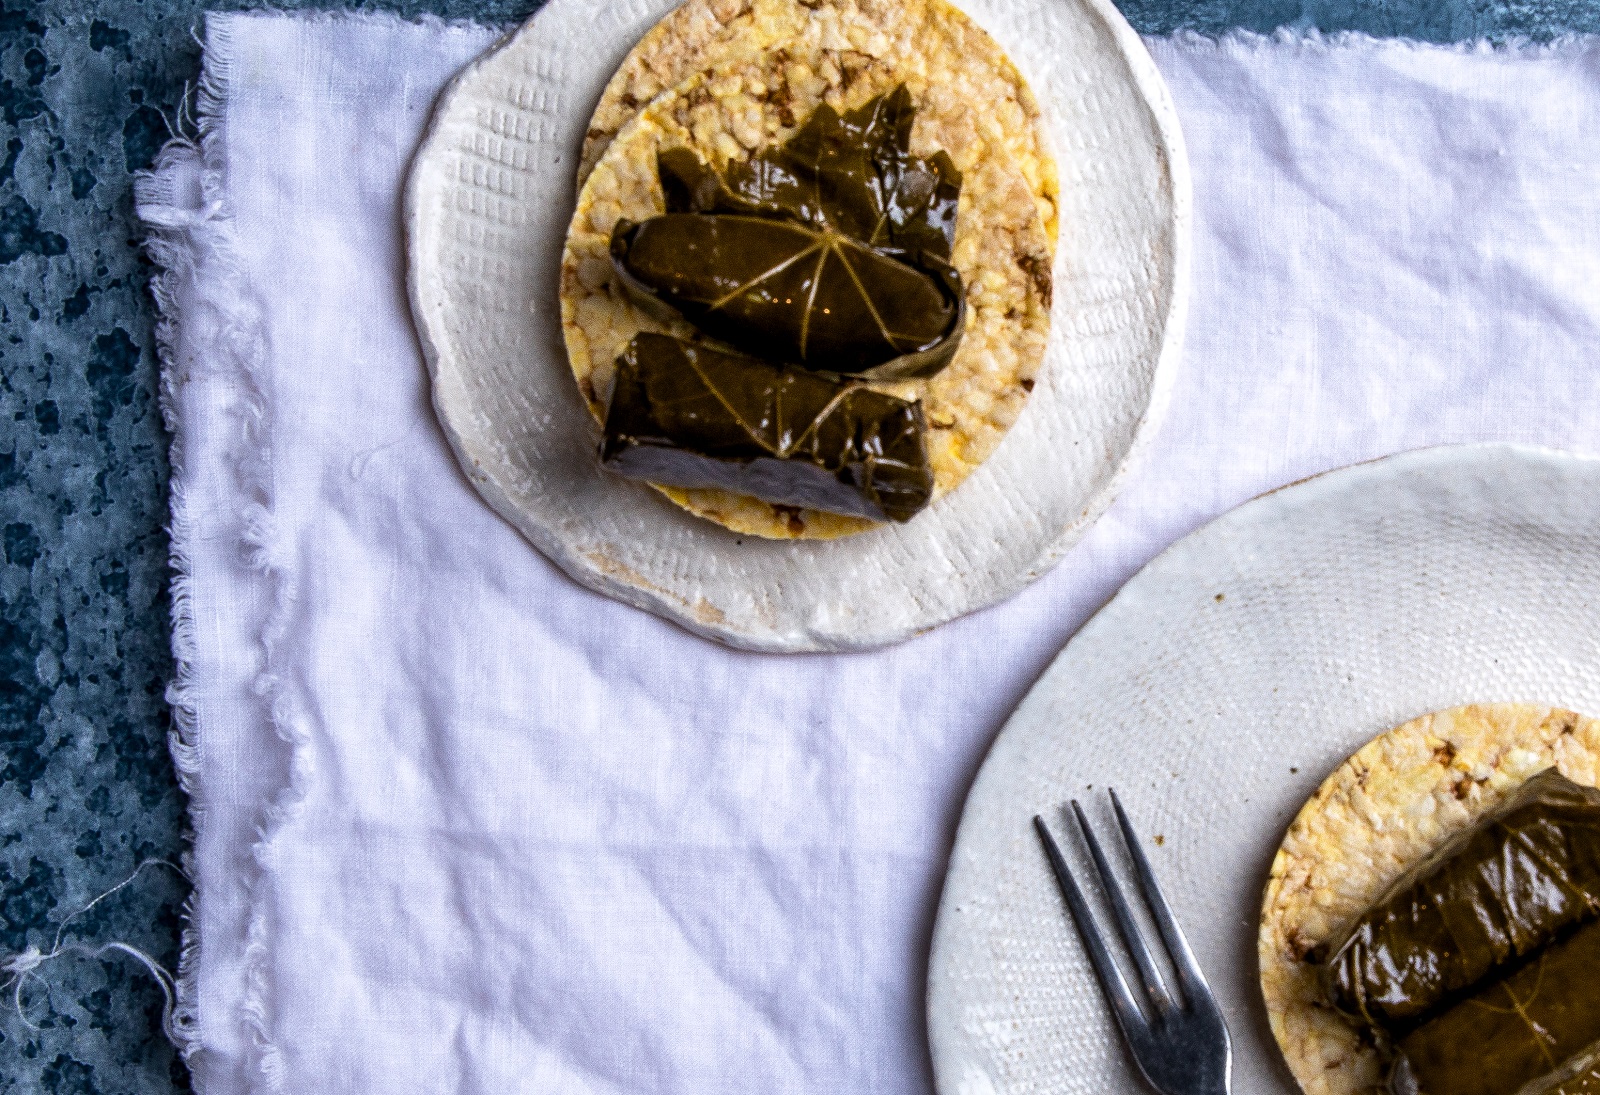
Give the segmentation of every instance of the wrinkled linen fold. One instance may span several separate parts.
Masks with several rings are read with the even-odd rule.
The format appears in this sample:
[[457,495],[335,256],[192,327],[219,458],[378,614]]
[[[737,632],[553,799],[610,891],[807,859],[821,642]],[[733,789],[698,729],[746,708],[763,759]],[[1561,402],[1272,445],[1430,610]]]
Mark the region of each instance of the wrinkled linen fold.
[[435,420],[406,301],[399,201],[405,172],[438,89],[495,37],[492,30],[384,18],[231,14],[208,19],[200,143],[170,147],[139,193],[158,261],[167,404],[177,437],[173,478],[179,764],[193,798],[199,892],[184,982],[196,1073],[208,1092],[427,1093],[927,1093],[931,1088],[921,1005],[930,927],[962,797],[1001,722],[1068,636],[1140,565],[1180,535],[1254,494],[1323,470],[1425,444],[1500,439],[1595,451],[1600,433],[1600,143],[1600,46],[1586,38],[1542,48],[1441,48],[1366,39],[1173,38],[1149,43],[1177,101],[1196,181],[1194,293],[1184,357],[1165,427],[1116,505],[1060,567],[1008,602],[893,649],[858,656],[760,656],[729,651],[574,585],[493,514],[461,476]]

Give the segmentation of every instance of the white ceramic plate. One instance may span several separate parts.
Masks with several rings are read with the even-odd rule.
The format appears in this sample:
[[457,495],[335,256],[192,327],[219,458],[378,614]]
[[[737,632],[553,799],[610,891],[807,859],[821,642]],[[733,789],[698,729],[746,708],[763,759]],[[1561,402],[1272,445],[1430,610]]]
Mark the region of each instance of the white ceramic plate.
[[1287,823],[1324,777],[1368,738],[1420,714],[1468,702],[1530,701],[1600,714],[1600,460],[1502,444],[1425,450],[1336,471],[1252,501],[1183,540],[1147,566],[1073,638],[1004,727],[980,772],[963,812],[935,929],[928,986],[928,1025],[939,1089],[945,1095],[1145,1092],[1127,1062],[1029,823],[1035,812],[1049,817],[1080,868],[1088,869],[1058,804],[1075,796],[1103,826],[1110,813],[1102,788],[1114,786],[1146,839],[1155,869],[1226,1012],[1234,1040],[1235,1093],[1297,1092],[1272,1040],[1257,986],[1256,921],[1268,867]]
[[1061,175],[1062,240],[1056,266],[1052,343],[1037,385],[1019,422],[977,474],[913,521],[833,542],[776,543],[740,537],[684,513],[649,489],[602,472],[595,454],[597,433],[572,381],[561,340],[556,285],[580,142],[602,88],[627,51],[674,0],[553,0],[536,17],[457,77],[442,95],[413,167],[407,197],[411,297],[441,423],[471,481],[493,507],[579,582],[735,646],[776,651],[859,649],[894,642],[1006,597],[1047,569],[1109,504],[1123,473],[1160,416],[1175,366],[1187,287],[1189,184],[1174,110],[1151,59],[1108,0],[963,0],[965,8],[1001,42],[1033,85],[1055,144]]

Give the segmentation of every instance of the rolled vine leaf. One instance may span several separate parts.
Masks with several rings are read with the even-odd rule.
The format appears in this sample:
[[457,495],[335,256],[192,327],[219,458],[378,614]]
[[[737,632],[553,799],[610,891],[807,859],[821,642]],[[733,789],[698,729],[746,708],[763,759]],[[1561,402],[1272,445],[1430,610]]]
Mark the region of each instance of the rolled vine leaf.
[[619,357],[601,450],[603,464],[618,474],[652,483],[687,488],[717,488],[761,498],[767,502],[873,519],[905,521],[925,506],[933,494],[933,477],[927,458],[922,405],[874,390],[857,381],[779,365],[658,334],[640,333]]
[[1571,936],[1544,948],[1527,964],[1454,1005],[1403,1038],[1390,1084],[1392,1095],[1550,1095],[1591,1085],[1600,1056],[1600,999],[1595,992],[1596,969],[1600,969],[1600,921],[1590,921]]
[[824,104],[789,141],[718,174],[687,149],[666,150],[657,157],[667,212],[643,222],[619,221],[612,235],[611,255],[623,284],[643,303],[680,314],[710,336],[762,359],[878,379],[930,376],[948,363],[959,343],[966,313],[961,278],[950,263],[961,177],[945,152],[923,159],[908,152],[914,109],[904,85],[843,116]]
[[1579,923],[1600,918],[1600,790],[1577,785],[1552,768],[1531,778],[1491,814],[1453,837],[1404,876],[1333,943],[1332,952],[1320,971],[1328,998],[1337,1010],[1391,1038],[1400,1038],[1436,1011],[1530,958]]

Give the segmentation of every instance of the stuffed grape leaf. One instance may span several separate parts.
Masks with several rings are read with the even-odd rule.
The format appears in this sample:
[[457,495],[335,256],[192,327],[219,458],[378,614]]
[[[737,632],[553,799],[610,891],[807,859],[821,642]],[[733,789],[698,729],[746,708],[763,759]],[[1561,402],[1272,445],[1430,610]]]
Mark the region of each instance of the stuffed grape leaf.
[[822,105],[787,142],[717,174],[688,149],[667,150],[657,157],[667,212],[642,222],[619,221],[612,234],[611,255],[623,284],[645,305],[678,313],[707,334],[753,356],[815,369],[882,379],[932,376],[954,356],[964,326],[965,304],[960,276],[950,264],[961,176],[943,151],[925,160],[908,152],[915,109],[904,85],[844,115]]
[[1449,840],[1395,884],[1381,900],[1348,929],[1320,971],[1329,1001],[1343,1013],[1396,1039],[1461,996],[1536,953],[1564,931],[1600,915],[1600,791],[1575,784],[1552,769],[1531,778],[1493,812]]
[[1557,1092],[1567,1085],[1578,1091],[1600,1041],[1600,992],[1596,992],[1596,975],[1600,968],[1600,921],[1591,921],[1570,937],[1548,947],[1508,976],[1476,992],[1402,1038],[1390,1085],[1394,1095],[1528,1095]]
[[640,333],[618,359],[615,384],[606,419],[601,459],[609,469],[633,479],[688,488],[715,487],[760,498],[764,501],[880,520],[906,521],[929,502],[934,484],[925,448],[925,425],[921,405],[876,391],[860,383],[728,353],[659,334]]

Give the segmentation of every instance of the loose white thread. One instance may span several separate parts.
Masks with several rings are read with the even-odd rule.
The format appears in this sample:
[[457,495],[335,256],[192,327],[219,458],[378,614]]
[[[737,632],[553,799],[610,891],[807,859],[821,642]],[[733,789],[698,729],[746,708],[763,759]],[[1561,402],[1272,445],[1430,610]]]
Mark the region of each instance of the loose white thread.
[[118,940],[94,947],[77,941],[63,943],[62,938],[71,922],[91,910],[98,904],[133,883],[148,866],[165,866],[189,881],[189,875],[180,867],[164,859],[146,859],[139,864],[129,876],[66,917],[59,926],[50,951],[42,953],[35,945],[0,958],[0,971],[10,976],[0,986],[0,990],[11,989],[13,1006],[21,1022],[32,1032],[41,1028],[29,1019],[24,996],[29,980],[35,980],[49,988],[49,981],[36,971],[42,966],[68,954],[98,960],[116,952],[133,958],[147,970],[163,992],[162,1031],[169,1041],[182,1048],[183,1040],[175,1025],[176,983],[174,976],[146,952]]

